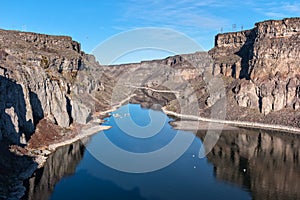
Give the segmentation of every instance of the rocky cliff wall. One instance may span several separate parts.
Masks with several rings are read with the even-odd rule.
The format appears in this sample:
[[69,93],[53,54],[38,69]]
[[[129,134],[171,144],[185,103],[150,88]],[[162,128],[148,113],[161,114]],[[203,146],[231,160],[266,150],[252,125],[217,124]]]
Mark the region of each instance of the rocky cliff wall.
[[[96,74],[96,69],[99,65],[92,57],[85,54],[80,50],[80,44],[74,41],[70,37],[58,36],[52,36],[40,34],[0,30],[0,85],[1,89],[0,98],[0,136],[10,139],[15,143],[20,143],[20,137],[28,139],[33,132],[36,124],[43,118],[47,118],[62,127],[67,128],[74,122],[84,124],[86,123],[93,109],[85,100],[92,96],[93,91],[96,91],[100,83],[92,76]],[[24,139],[21,140],[24,144]]]
[[256,23],[255,28],[243,32],[220,34],[216,36],[216,45],[210,52],[215,61],[213,72],[216,75],[220,74],[238,79],[246,79],[246,81],[241,81],[235,89],[235,97],[237,102],[240,106],[259,109],[262,113],[266,115],[273,111],[278,111],[284,108],[292,108],[296,110],[300,107],[300,96],[299,92],[300,86],[300,62],[299,58],[300,54],[300,18],[290,18],[281,20],[272,20]]

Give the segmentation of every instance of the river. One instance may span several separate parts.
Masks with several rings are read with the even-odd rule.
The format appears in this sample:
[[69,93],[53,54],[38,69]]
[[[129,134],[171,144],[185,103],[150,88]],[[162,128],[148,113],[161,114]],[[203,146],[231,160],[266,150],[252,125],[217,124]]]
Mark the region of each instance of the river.
[[300,199],[300,137],[292,134],[246,129],[223,131],[217,143],[205,158],[198,157],[206,131],[193,132],[176,130],[168,123],[173,120],[160,111],[145,109],[135,104],[128,104],[118,109],[106,120],[105,125],[112,125],[112,129],[97,133],[90,138],[60,148],[48,158],[44,168],[37,171],[31,178],[26,181],[26,194],[23,199],[49,199],[53,200],[62,199],[146,199],[150,200],[205,199]]

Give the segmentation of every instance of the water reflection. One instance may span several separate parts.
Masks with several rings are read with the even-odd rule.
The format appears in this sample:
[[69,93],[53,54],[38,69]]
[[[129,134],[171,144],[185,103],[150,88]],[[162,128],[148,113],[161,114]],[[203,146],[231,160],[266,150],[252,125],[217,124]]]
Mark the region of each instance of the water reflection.
[[36,168],[37,164],[33,162],[32,158],[25,156],[19,156],[9,151],[10,142],[3,140],[0,143],[0,199],[18,199],[22,197],[27,189],[23,185],[23,181],[31,175]]
[[[300,136],[286,133],[281,133],[241,129],[240,131],[230,132],[223,132],[217,144],[207,156],[208,160],[214,165],[214,173],[217,179],[233,183],[246,188],[252,193],[253,199],[300,199],[300,161],[299,157],[300,153]],[[205,133],[199,132],[198,135],[201,139]]]
[[[299,159],[300,149],[300,136],[291,134],[242,129],[235,131],[224,131],[215,147],[204,159],[198,159],[196,155],[201,145],[201,141],[206,133],[198,131],[196,139],[186,153],[170,166],[155,172],[144,174],[130,174],[116,171],[100,163],[90,153],[84,149],[84,145],[80,142],[60,148],[48,159],[44,168],[27,181],[27,192],[24,199],[63,199],[67,198],[74,199],[187,199],[261,199],[300,199],[300,163]],[[97,141],[97,134],[90,141],[89,145]],[[112,138],[115,130],[111,129],[109,133]],[[168,128],[164,131],[173,131]]]
[[47,160],[43,168],[35,172],[33,176],[29,179],[25,181],[25,185],[27,189],[26,193],[23,199],[34,200],[44,200],[49,199],[53,191],[56,184],[64,177],[74,174],[76,167],[79,163],[83,157],[84,153],[84,144],[80,141],[70,145],[61,147],[56,150]]

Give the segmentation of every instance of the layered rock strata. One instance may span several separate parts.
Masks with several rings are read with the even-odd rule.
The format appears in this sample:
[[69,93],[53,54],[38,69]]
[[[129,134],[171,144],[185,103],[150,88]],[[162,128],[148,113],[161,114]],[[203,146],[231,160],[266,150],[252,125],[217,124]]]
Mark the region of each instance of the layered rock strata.
[[261,113],[266,115],[273,111],[278,111],[284,108],[290,107],[296,110],[299,108],[300,68],[300,62],[299,58],[300,52],[300,18],[289,18],[289,19],[265,21],[255,24],[255,28],[245,31],[233,33],[220,34],[216,36],[215,42],[215,46],[210,52],[215,61],[213,72],[216,75],[221,74],[228,77],[232,77],[236,79],[245,79],[248,81],[242,81],[235,87],[235,97],[239,106],[259,109]]
[[74,41],[70,37],[60,36],[52,36],[40,34],[0,30],[0,85],[1,89],[0,98],[0,136],[8,139],[16,144],[20,143],[20,137],[24,134],[28,140],[34,131],[36,125],[41,119],[46,118],[63,128],[68,128],[73,123],[77,123],[86,124],[94,108],[91,102],[86,102],[94,91],[98,90],[101,82],[93,77],[92,68],[99,65],[92,57],[85,54],[80,50],[80,44]]

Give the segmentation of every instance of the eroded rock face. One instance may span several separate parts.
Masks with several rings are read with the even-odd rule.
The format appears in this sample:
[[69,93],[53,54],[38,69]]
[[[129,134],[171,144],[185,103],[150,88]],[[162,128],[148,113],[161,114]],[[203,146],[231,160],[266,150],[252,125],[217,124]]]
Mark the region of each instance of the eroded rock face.
[[[92,106],[86,105],[83,99],[93,95],[93,91],[97,91],[98,83],[93,76],[97,76],[96,68],[100,65],[92,57],[85,54],[80,50],[80,44],[72,40],[72,38],[63,36],[52,36],[40,34],[0,30],[0,86],[1,90],[0,97],[0,122],[1,135],[15,143],[19,143],[21,135],[24,133],[28,139],[33,132],[36,124],[45,117],[62,127],[67,128],[72,123],[87,123],[89,117],[92,111]],[[78,95],[79,90],[83,91],[82,95]]]
[[32,173],[33,173],[37,166],[34,162],[31,157],[27,156],[19,156],[9,151],[9,144],[3,141],[0,141],[1,146],[0,149],[0,168],[1,166],[0,175],[0,199],[21,199],[25,193],[26,189],[23,184],[23,180],[30,177]]
[[241,83],[234,88],[234,92],[236,93],[235,97],[237,101],[238,105],[244,107],[257,108],[259,104],[259,99],[257,95],[257,91],[254,83],[244,80],[242,80]]
[[[6,78],[0,77],[0,86],[1,90],[0,97],[0,116],[1,120],[0,125],[2,136],[10,138],[14,143],[18,143],[21,135],[21,133],[30,134],[34,130],[33,119],[32,111],[31,106],[28,101],[25,100],[24,96],[24,92],[26,92],[26,89],[22,87],[18,84]],[[29,109],[28,111],[25,109]]]
[[[235,33],[218,34],[216,37],[215,47],[209,52],[215,60],[214,71],[214,75],[220,74],[238,79],[245,79],[250,83],[245,83],[241,82],[239,92],[236,93],[236,99],[238,104],[243,107],[255,107],[261,111],[265,115],[273,111],[278,111],[286,107],[298,109],[299,95],[300,61],[299,57],[300,53],[300,18],[290,18],[288,19],[264,21],[256,24],[254,29]],[[257,103],[252,103],[258,99]]]

